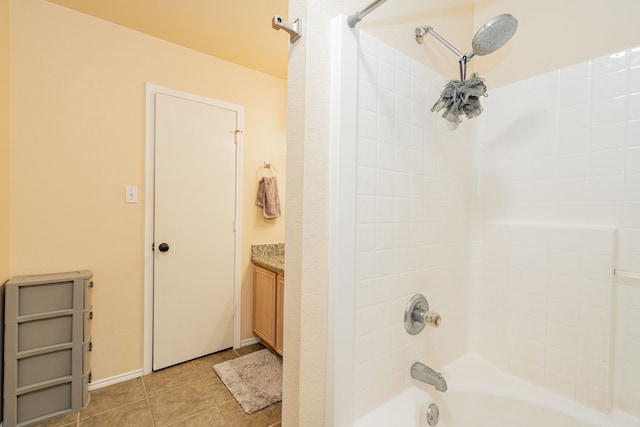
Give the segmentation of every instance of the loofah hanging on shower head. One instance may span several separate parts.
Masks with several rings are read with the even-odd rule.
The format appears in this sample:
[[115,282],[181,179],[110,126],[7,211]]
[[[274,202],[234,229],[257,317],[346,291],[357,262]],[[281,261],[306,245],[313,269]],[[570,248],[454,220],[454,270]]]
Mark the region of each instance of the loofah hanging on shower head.
[[450,125],[454,130],[462,121],[461,116],[465,116],[470,119],[479,115],[483,112],[479,97],[486,96],[486,86],[483,79],[475,73],[469,79],[463,80],[450,80],[445,86],[441,93],[441,96],[431,109],[432,112],[438,112],[444,109],[442,117],[449,121]]

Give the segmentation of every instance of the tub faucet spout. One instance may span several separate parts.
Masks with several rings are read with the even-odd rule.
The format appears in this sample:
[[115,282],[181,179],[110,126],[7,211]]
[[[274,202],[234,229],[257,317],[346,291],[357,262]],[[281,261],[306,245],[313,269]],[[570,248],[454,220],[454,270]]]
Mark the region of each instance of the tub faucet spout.
[[411,377],[417,380],[434,386],[436,390],[443,392],[447,391],[447,384],[445,379],[442,374],[435,371],[431,368],[425,365],[420,362],[415,362],[411,367]]

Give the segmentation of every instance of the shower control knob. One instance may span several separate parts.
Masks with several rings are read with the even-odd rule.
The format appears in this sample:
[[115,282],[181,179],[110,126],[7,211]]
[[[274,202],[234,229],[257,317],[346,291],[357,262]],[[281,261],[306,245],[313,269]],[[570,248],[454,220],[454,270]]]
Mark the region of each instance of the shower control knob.
[[441,316],[437,312],[430,310],[425,310],[420,308],[416,308],[413,313],[413,317],[414,321],[436,328],[440,326],[441,322]]
[[169,245],[166,243],[161,243],[158,247],[159,251],[161,252],[165,252],[169,251]]
[[426,325],[436,328],[440,326],[442,319],[438,313],[430,310],[428,302],[424,296],[420,294],[415,294],[408,302],[405,307],[404,320],[405,329],[409,334],[413,335],[417,334],[423,330]]

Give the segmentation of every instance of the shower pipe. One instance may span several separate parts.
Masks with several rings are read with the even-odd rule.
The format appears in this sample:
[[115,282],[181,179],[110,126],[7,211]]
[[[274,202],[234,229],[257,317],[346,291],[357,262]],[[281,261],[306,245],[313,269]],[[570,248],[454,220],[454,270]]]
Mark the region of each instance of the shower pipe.
[[368,6],[352,15],[348,16],[348,23],[349,27],[354,28],[357,23],[361,21],[364,17],[374,10],[382,4],[388,0],[375,0]]

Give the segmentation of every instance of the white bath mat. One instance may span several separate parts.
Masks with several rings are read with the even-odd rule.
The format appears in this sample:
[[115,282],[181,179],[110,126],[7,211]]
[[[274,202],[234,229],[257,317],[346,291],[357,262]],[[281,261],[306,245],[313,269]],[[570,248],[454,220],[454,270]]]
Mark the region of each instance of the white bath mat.
[[235,359],[214,365],[213,368],[228,389],[247,414],[251,414],[270,405],[282,400],[282,360],[266,348]]

